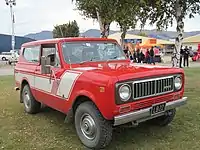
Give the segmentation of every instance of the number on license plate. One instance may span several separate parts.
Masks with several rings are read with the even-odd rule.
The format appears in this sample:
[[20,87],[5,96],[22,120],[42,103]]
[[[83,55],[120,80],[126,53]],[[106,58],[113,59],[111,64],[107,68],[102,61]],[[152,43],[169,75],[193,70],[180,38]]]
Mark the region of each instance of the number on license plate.
[[154,115],[162,112],[166,110],[165,109],[166,103],[161,103],[163,104],[154,105],[151,110],[151,114]]

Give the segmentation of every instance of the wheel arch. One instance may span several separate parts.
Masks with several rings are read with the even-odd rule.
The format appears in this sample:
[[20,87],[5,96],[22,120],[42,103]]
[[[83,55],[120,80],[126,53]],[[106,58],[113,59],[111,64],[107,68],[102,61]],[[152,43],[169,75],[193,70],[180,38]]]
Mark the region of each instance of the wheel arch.
[[74,100],[72,104],[72,107],[71,108],[73,112],[74,115],[76,110],[80,104],[85,102],[88,101],[92,102],[97,108],[98,108],[94,101],[94,99],[87,95],[81,94],[82,95],[78,95]]

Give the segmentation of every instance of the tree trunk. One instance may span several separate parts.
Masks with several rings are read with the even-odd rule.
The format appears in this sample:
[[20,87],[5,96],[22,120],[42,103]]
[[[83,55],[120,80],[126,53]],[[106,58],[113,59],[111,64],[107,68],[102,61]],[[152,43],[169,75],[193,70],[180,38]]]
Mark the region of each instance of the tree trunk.
[[184,17],[182,15],[181,7],[179,3],[179,0],[177,0],[176,7],[176,18],[177,28],[176,28],[178,35],[175,41],[174,57],[172,62],[172,66],[175,67],[179,67],[180,65],[180,51],[182,43],[184,31],[184,24],[183,19]]
[[121,35],[121,43],[122,49],[124,46],[124,40],[126,35],[127,29],[126,27],[121,27],[122,34]]
[[98,23],[99,23],[101,35],[102,38],[107,38],[109,36],[110,26],[110,22],[104,22],[106,21],[103,22],[98,10],[96,9]]

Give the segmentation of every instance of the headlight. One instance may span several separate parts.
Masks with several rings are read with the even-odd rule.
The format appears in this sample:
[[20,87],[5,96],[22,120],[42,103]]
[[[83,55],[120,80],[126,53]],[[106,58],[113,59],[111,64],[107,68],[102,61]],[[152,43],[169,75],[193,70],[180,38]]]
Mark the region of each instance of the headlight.
[[131,96],[131,89],[129,85],[127,84],[122,85],[119,89],[119,95],[122,101],[126,102],[127,101],[128,101]]
[[182,81],[181,77],[176,77],[174,81],[174,85],[176,90],[177,90],[181,89],[182,85]]

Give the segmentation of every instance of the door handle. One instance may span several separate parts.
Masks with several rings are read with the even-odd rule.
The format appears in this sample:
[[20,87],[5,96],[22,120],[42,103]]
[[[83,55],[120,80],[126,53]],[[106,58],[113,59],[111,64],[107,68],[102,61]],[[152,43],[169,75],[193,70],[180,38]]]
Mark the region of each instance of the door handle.
[[40,69],[38,68],[36,69],[34,70],[36,71],[40,71]]

